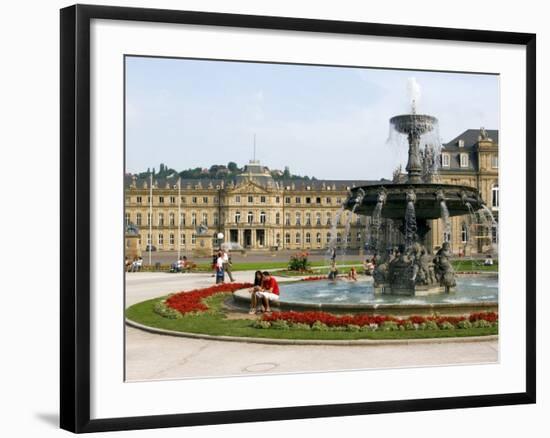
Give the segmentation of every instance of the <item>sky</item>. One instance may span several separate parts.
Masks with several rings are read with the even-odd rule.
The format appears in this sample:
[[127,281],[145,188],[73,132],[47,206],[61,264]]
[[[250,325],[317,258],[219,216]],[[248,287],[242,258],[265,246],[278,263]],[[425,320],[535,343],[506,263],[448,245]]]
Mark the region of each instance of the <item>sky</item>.
[[164,164],[179,171],[189,168],[208,167],[233,161],[242,166],[253,157],[253,143],[256,136],[256,159],[271,169],[283,169],[287,165],[293,174],[314,176],[319,179],[371,179],[390,178],[398,164],[406,165],[406,145],[389,136],[389,120],[392,116],[410,112],[412,96],[416,96],[417,113],[429,114],[439,118],[439,135],[442,142],[449,141],[467,129],[499,129],[499,78],[494,75],[298,65],[138,57],[126,57],[126,172],[140,172]]

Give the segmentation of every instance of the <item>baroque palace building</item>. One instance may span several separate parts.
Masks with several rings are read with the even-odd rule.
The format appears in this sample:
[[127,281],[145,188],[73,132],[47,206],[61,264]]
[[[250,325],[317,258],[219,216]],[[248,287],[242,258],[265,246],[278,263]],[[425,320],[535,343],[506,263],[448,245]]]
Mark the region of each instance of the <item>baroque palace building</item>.
[[[159,251],[174,251],[180,248],[183,254],[193,254],[197,249],[199,226],[207,227],[215,248],[219,243],[217,235],[223,232],[225,242],[232,242],[234,247],[241,247],[246,250],[276,250],[280,249],[303,250],[327,248],[335,224],[337,246],[353,249],[364,248],[367,238],[368,218],[345,211],[340,215],[341,207],[352,187],[384,182],[391,184],[390,180],[375,181],[357,180],[275,180],[267,168],[256,161],[250,161],[241,174],[232,179],[181,179],[177,176],[163,179],[125,175],[125,220],[127,226],[132,225],[132,237],[127,232],[126,247],[137,240],[137,250],[144,252],[150,243]],[[475,186],[480,190],[483,198],[498,217],[498,131],[468,130],[443,147],[440,177],[442,182]],[[451,235],[446,237],[455,252],[465,244],[464,223],[469,233],[472,228],[465,216],[452,219]],[[444,239],[441,221],[434,221],[432,227],[431,246],[439,247]],[[490,239],[481,240],[471,251],[475,253],[485,250],[480,243]],[[392,229],[385,228],[387,235],[392,237]]]

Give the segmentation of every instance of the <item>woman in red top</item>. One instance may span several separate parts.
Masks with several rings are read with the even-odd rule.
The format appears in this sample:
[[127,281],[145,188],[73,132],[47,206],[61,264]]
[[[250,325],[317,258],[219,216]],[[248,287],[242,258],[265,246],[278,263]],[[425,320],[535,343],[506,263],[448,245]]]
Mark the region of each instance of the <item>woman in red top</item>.
[[277,282],[275,278],[271,276],[269,272],[265,271],[263,274],[263,279],[262,290],[256,292],[256,296],[261,300],[262,304],[262,310],[267,313],[271,313],[270,305],[270,301],[277,301],[279,298],[279,287]]

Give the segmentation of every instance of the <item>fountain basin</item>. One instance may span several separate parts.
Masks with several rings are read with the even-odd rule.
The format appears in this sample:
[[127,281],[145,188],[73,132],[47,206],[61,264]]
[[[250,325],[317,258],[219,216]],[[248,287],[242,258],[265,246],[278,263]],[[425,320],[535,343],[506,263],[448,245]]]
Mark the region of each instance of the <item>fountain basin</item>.
[[[326,311],[337,313],[356,313],[402,315],[429,315],[435,312],[447,315],[460,315],[483,311],[498,311],[498,275],[478,275],[474,276],[461,276],[457,281],[456,291],[449,293],[425,296],[406,297],[395,295],[376,295],[371,278],[362,278],[357,282],[349,282],[341,279],[334,283],[324,280],[308,282],[297,282],[280,285],[281,297],[276,306],[283,310],[305,311],[310,310]],[[236,303],[250,305],[250,293],[245,289],[234,293],[233,298]]]
[[405,183],[403,184],[378,184],[353,188],[346,202],[346,208],[351,209],[357,204],[355,208],[355,213],[369,216],[373,214],[380,193],[385,192],[386,198],[381,211],[382,218],[403,220],[408,193],[414,192],[416,199],[414,204],[416,217],[420,219],[439,219],[441,215],[441,200],[445,201],[450,216],[470,214],[468,203],[474,212],[482,207],[483,201],[477,189],[469,186],[432,183]]
[[390,119],[391,126],[398,132],[405,134],[412,134],[419,136],[432,130],[437,123],[437,119],[432,116],[422,114],[410,113],[412,114],[407,114],[395,116]]

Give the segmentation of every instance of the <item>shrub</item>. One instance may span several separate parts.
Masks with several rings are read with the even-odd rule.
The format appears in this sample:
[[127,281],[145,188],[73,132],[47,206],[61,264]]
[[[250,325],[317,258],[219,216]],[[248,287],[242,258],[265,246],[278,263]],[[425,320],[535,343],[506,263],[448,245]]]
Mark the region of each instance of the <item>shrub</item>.
[[361,327],[358,325],[353,324],[349,324],[346,326],[346,330],[352,332],[357,332],[361,330]]
[[482,319],[479,319],[473,322],[473,327],[476,328],[490,328],[492,325],[492,323],[486,320]]
[[381,324],[380,328],[385,331],[391,331],[398,330],[399,328],[396,322],[390,321],[386,321]]
[[408,320],[401,326],[406,330],[415,330],[417,327],[412,321]]
[[154,312],[158,314],[163,317],[171,319],[181,319],[184,315],[180,312],[167,306],[164,300],[161,301],[158,301],[154,306]]
[[448,321],[445,321],[439,324],[439,328],[443,330],[451,330],[455,328],[455,327],[453,324]]
[[301,323],[291,323],[290,326],[292,329],[301,330],[311,330],[311,326],[309,324]]
[[314,331],[325,331],[329,330],[329,327],[325,324],[319,321],[315,321],[311,326],[311,329]]
[[256,320],[252,325],[252,327],[260,329],[267,329],[271,327],[271,323],[267,321],[260,320]]
[[278,320],[271,323],[271,328],[275,329],[284,330],[288,330],[291,328],[290,327],[289,323],[285,320]]
[[438,330],[439,328],[438,324],[434,321],[433,320],[429,320],[422,324],[421,323],[421,328],[422,326],[424,330]]
[[309,253],[305,252],[301,252],[295,254],[290,257],[289,266],[289,270],[294,271],[307,271],[309,267],[308,258]]
[[472,324],[469,320],[465,319],[467,320],[460,321],[457,326],[461,329],[468,329],[472,328]]

